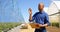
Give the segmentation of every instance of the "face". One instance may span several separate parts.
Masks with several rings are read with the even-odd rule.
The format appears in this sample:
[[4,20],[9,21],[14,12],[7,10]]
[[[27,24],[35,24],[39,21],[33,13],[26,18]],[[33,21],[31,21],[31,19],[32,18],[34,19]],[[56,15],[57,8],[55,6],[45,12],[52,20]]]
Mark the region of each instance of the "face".
[[38,10],[41,11],[43,11],[44,5],[45,4],[41,3],[38,5]]

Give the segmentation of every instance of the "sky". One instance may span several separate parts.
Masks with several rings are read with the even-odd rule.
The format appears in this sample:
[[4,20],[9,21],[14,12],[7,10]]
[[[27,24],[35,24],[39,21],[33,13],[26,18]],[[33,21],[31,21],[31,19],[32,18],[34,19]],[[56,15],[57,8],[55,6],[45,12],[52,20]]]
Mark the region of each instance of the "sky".
[[[38,12],[38,4],[41,2],[43,2],[45,7],[49,7],[49,5],[50,5],[52,1],[50,0],[20,0],[20,8],[25,21],[28,22],[29,16],[28,9],[31,8],[32,8],[33,14],[37,12]],[[32,14],[32,16],[33,16],[33,15]]]
[[[52,2],[53,1],[55,0],[0,0],[0,21],[4,21],[9,22],[7,21],[16,22],[24,20],[26,22],[30,22],[28,21],[29,17],[28,9],[31,8],[32,8],[32,11],[34,15],[37,11],[38,13],[38,4],[42,2],[44,3],[45,8],[48,7],[49,7],[49,6]],[[33,16],[33,15],[32,14],[32,16]]]

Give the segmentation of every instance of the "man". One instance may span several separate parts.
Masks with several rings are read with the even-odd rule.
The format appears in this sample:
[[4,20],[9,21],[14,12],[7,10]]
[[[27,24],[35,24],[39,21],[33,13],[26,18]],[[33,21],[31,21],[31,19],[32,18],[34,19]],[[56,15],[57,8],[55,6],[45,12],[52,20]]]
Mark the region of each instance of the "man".
[[29,8],[29,21],[31,22],[35,20],[36,23],[38,23],[40,28],[38,30],[36,27],[34,32],[46,32],[46,27],[50,25],[49,20],[48,14],[47,13],[43,11],[44,5],[43,3],[39,3],[38,8],[39,12],[36,12],[32,17],[32,10],[33,9]]

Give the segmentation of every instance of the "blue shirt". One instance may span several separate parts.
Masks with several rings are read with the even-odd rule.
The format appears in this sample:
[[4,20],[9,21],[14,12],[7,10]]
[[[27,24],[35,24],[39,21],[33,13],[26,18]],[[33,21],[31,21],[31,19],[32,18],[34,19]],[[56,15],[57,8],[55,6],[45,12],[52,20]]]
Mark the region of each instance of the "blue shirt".
[[43,11],[41,12],[37,12],[33,15],[32,20],[29,20],[30,22],[35,20],[36,23],[43,24],[41,25],[48,23],[46,24],[50,25],[48,14]]

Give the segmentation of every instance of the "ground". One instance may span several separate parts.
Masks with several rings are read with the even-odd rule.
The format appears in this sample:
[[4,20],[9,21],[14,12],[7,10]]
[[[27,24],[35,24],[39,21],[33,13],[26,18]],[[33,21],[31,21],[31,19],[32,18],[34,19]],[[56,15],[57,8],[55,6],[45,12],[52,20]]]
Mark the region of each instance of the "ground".
[[[20,26],[18,26],[8,31],[9,32],[34,32],[34,30],[36,29],[32,28],[31,27],[28,23],[27,26],[28,24],[28,29],[20,29]],[[46,27],[47,31],[48,32],[60,32],[60,28],[49,26],[50,27]]]
[[[50,26],[46,28],[47,30],[47,32],[60,32],[60,28]],[[30,28],[32,27],[28,24],[26,25],[28,25],[28,29],[20,29],[20,32],[34,32],[34,28]]]

